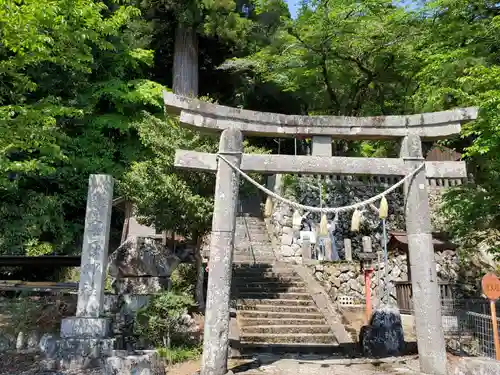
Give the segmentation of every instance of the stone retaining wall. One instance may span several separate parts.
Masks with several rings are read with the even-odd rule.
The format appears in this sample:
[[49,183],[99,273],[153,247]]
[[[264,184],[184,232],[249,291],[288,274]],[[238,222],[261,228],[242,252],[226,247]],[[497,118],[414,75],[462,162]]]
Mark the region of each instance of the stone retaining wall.
[[[313,272],[316,279],[320,281],[332,300],[337,302],[340,296],[352,297],[355,304],[360,304],[364,303],[364,290],[365,286],[363,272],[361,271],[359,262],[323,262],[325,263],[310,266],[311,272]],[[400,252],[391,252],[389,256],[389,274],[387,279],[383,262],[375,264],[375,270],[372,277],[372,297],[376,299],[381,296],[386,287],[389,289],[391,301],[396,303],[396,294],[394,282],[399,281],[408,281],[407,254]],[[437,264],[438,277],[440,281],[449,281],[456,282],[459,278],[459,274],[460,266],[458,257],[454,251],[447,250],[440,252],[436,252],[435,256]]]
[[[378,208],[379,201],[372,207],[365,207],[362,213],[363,218],[360,231],[356,234],[350,231],[352,212],[340,213],[335,231],[335,245],[341,259],[344,259],[344,239],[349,238],[352,242],[352,252],[354,260],[362,249],[362,236],[370,236],[372,239],[373,251],[381,251],[382,227],[378,214],[374,208]],[[348,205],[368,199],[384,191],[395,182],[367,181],[350,178],[345,178],[344,180],[322,179],[321,184],[326,192],[323,205],[329,207],[336,207]],[[275,200],[272,215],[270,219],[270,234],[275,238],[279,248],[274,250],[286,261],[301,262],[302,256],[301,241],[292,229],[292,217],[294,209]],[[320,181],[317,177],[301,177],[281,176],[278,184],[274,175],[270,183],[277,193],[296,202],[310,206],[318,207],[320,203],[319,189]],[[404,208],[404,196],[401,188],[386,196],[389,206],[389,215],[386,221],[388,231],[405,231]],[[431,220],[435,230],[442,227],[442,220],[438,214],[440,199],[443,190],[438,188],[429,188],[429,201],[431,205]],[[313,225],[319,225],[320,219],[320,214],[311,214],[307,217],[312,219]],[[329,215],[328,219],[333,221],[333,215]]]

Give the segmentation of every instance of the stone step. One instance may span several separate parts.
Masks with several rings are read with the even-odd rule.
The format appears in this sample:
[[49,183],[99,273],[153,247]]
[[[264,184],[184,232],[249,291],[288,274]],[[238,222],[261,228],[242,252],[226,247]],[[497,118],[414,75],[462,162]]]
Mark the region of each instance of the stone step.
[[238,258],[247,259],[257,259],[272,260],[274,265],[277,261],[277,260],[274,254],[262,254],[242,253],[236,253],[234,254],[233,255],[233,260]]
[[239,299],[243,299],[249,301],[261,301],[265,300],[280,301],[287,301],[291,300],[298,301],[314,301],[309,293],[303,293],[285,292],[281,293],[261,292],[252,292],[242,291],[240,288],[239,293]]
[[255,280],[257,281],[252,281],[244,283],[238,283],[239,288],[246,288],[264,290],[295,287],[293,288],[306,288],[305,283],[301,281],[286,282],[270,280]]
[[235,233],[240,233],[244,234],[248,233],[252,234],[256,233],[263,234],[267,234],[267,230],[266,227],[258,224],[250,224],[246,225],[242,224],[243,225],[237,225],[236,228]]
[[318,311],[317,307],[313,305],[303,306],[305,305],[273,305],[269,304],[267,305],[263,304],[257,305],[242,305],[236,304],[237,310],[248,311],[278,312],[303,313],[317,313]]
[[250,334],[240,333],[240,342],[244,344],[247,343],[264,343],[279,344],[292,343],[299,344],[297,343],[318,344],[337,344],[334,334],[314,333],[303,333],[299,334],[293,333],[283,333],[279,334],[275,333],[254,333]]
[[250,265],[255,263],[258,264],[263,264],[272,265],[277,261],[276,258],[266,257],[261,257],[255,256],[257,257],[245,256],[234,256],[233,261],[233,263],[240,264],[238,263],[250,264]]
[[234,249],[233,254],[239,253],[262,254],[270,254],[274,255],[274,253],[271,247],[240,247],[236,246]]
[[264,273],[272,273],[284,275],[292,275],[290,274],[296,275],[295,271],[288,265],[283,265],[276,260],[272,265],[242,266],[239,267],[237,266],[233,268],[233,271],[241,275],[261,275]]
[[256,232],[258,231],[262,233],[266,233],[266,226],[262,224],[258,223],[247,223],[246,225],[243,223],[236,226],[236,231],[245,232],[249,231],[250,232]]
[[235,250],[233,253],[233,258],[238,257],[236,256],[245,257],[252,257],[271,258],[275,260],[276,260],[274,253],[270,252],[247,251],[245,251],[247,250]]
[[243,299],[239,298],[241,299],[237,299],[237,306],[260,306],[264,305],[283,306],[313,306],[315,307],[313,299],[307,300],[283,299]]
[[260,275],[242,275],[237,272],[233,272],[233,283],[238,285],[251,283],[256,282],[260,282],[264,284],[271,282],[279,282],[284,284],[298,282],[303,281],[299,275],[291,274],[284,275],[279,273],[265,272]]
[[235,245],[233,253],[234,252],[243,252],[248,253],[246,252],[257,253],[261,253],[274,254],[272,247],[269,245],[261,245],[249,246],[245,244],[243,245]]
[[235,241],[234,248],[237,249],[248,249],[252,248],[264,250],[270,250],[272,249],[272,245],[270,241],[268,240],[259,240],[255,238],[250,239],[252,240],[244,239],[243,237],[239,236],[235,236]]
[[[321,343],[301,343],[275,344],[267,342],[263,342],[261,343],[246,343],[241,345],[240,352],[243,354],[268,353],[279,354],[316,354],[331,355],[343,352],[337,343],[329,343],[325,344]],[[250,371],[248,375],[253,375],[261,374],[263,373],[258,371],[256,372]],[[247,375],[246,371],[244,375]]]
[[295,293],[307,293],[307,288],[303,286],[298,287],[296,286],[289,286],[285,284],[278,283],[273,286],[267,287],[267,288],[259,286],[254,286],[240,285],[236,287],[237,291],[241,293],[260,293],[264,292],[275,293],[284,293],[288,292]]
[[244,220],[238,219],[236,220],[237,226],[246,227],[261,227],[266,228],[266,224],[263,221],[258,219],[254,220]]
[[266,333],[279,335],[282,334],[294,334],[298,335],[307,334],[331,334],[330,329],[327,325],[321,324],[317,325],[266,325],[244,326],[240,329],[243,335],[258,334],[262,334]]
[[307,326],[326,325],[326,321],[320,316],[314,319],[300,318],[293,319],[284,317],[274,318],[251,318],[243,317],[238,319],[238,323],[242,329],[248,326],[277,326],[281,325],[286,326]]
[[270,319],[289,320],[304,319],[317,320],[324,319],[323,315],[317,310],[315,310],[312,312],[308,312],[303,310],[295,311],[273,311],[251,310],[239,310],[237,314],[238,319],[256,319],[263,320]]

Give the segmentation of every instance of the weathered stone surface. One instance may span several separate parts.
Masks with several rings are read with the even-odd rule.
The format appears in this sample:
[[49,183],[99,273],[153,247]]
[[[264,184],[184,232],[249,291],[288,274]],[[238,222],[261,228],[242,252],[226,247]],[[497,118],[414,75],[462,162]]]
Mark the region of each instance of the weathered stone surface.
[[282,245],[281,248],[281,255],[284,256],[289,257],[293,257],[295,254],[295,252],[292,246],[286,245]]
[[38,347],[39,341],[39,333],[35,331],[33,331],[29,333],[27,338],[26,345],[27,349],[35,349]]
[[286,135],[294,136],[298,134],[320,135],[327,136],[335,135],[349,138],[366,137],[398,138],[403,137],[411,132],[425,137],[438,138],[460,133],[460,123],[477,118],[477,108],[464,108],[447,111],[415,115],[395,116],[360,117],[328,116],[308,116],[286,115],[274,113],[266,113],[228,107],[176,95],[172,93],[164,92],[164,103],[167,110],[180,115],[180,122],[186,126],[203,128],[207,130],[220,131],[230,128],[250,134],[282,137]]
[[1,333],[3,334],[0,334],[0,353],[6,351],[7,351],[15,347],[16,339],[10,335]]
[[312,138],[312,155],[315,156],[320,156],[331,157],[332,155],[332,138],[327,136],[315,136],[313,137]]
[[85,317],[93,317],[98,318],[102,312],[104,295],[104,285],[107,267],[107,259],[113,195],[113,177],[109,175],[90,175],[89,181],[84,234],[81,261],[77,311],[75,315]]
[[360,334],[360,342],[362,349],[364,355],[370,357],[381,357],[398,356],[404,354],[405,344],[403,330],[401,321],[401,317],[397,309],[385,308],[384,309],[376,310],[373,314],[369,325],[362,327]]
[[284,245],[288,245],[288,246],[292,245],[293,241],[293,237],[292,235],[283,233],[282,237],[281,238],[281,244]]
[[145,351],[141,353],[134,354],[115,352],[113,356],[106,358],[104,369],[104,375],[165,375],[165,363],[156,351]]
[[78,369],[98,367],[102,367],[106,357],[113,355],[114,339],[81,338],[67,338],[54,341],[54,343],[48,346],[49,351],[45,352],[46,357],[51,360],[50,363],[57,369]]
[[26,343],[26,339],[25,335],[23,331],[20,331],[17,336],[16,343],[16,350],[20,351],[20,350],[24,349]]
[[183,248],[178,250],[175,254],[170,250],[152,238],[136,237],[129,237],[121,246],[110,255],[109,260],[109,274],[115,278],[150,276],[155,277],[169,277],[171,274],[180,263],[193,260],[193,250],[190,248]]
[[[201,375],[224,375],[227,371],[227,361],[229,346],[230,297],[232,276],[232,262],[239,188],[239,177],[226,162],[220,159],[216,178],[215,197],[210,250],[210,256],[207,292],[207,302],[205,314],[203,353],[201,364]],[[228,160],[236,166],[240,165],[241,157],[238,153],[243,151],[243,138],[241,132],[228,127],[221,135],[219,151]]]
[[70,318],[66,318],[61,321],[61,337],[66,338],[84,337],[93,338],[100,338],[107,337],[110,332],[110,320],[106,318],[92,318],[72,317]]
[[454,375],[496,375],[500,374],[500,362],[493,359],[487,358],[474,358],[463,358],[459,361],[455,370]]
[[145,295],[149,295],[157,293],[168,288],[168,284],[169,282],[167,278],[159,277],[129,277],[115,280],[112,285],[116,293],[121,295],[126,294]]
[[57,339],[54,335],[46,333],[47,334],[44,334],[40,340],[39,344],[39,348],[41,352],[45,354],[47,358],[54,358],[55,355],[57,351]]
[[[413,302],[416,325],[416,332],[421,372],[432,373],[438,375],[447,375],[447,363],[444,333],[442,325],[441,302],[437,276],[431,230],[430,209],[426,184],[425,169],[420,169],[413,177],[405,182],[404,190],[406,194],[405,199],[405,216],[412,284]],[[416,135],[408,135],[401,141],[401,156],[407,158],[404,162],[413,168],[420,166],[423,161],[422,146],[420,137]]]

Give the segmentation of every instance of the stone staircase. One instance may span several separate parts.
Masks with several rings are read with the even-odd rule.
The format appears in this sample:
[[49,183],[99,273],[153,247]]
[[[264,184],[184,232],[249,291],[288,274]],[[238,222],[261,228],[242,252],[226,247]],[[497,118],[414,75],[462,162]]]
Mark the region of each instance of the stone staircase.
[[239,331],[240,352],[264,351],[301,353],[332,352],[337,348],[338,342],[330,327],[315,304],[304,282],[291,265],[277,260],[275,256],[263,221],[255,217],[244,216],[237,219],[235,242],[232,290],[233,302],[236,308]]

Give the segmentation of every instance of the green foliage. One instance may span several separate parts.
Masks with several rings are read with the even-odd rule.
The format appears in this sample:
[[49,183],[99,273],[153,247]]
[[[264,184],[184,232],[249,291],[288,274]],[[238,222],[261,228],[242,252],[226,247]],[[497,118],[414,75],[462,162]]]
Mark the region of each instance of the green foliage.
[[[213,198],[215,186],[215,174],[180,170],[174,167],[174,156],[177,149],[195,150],[216,153],[218,148],[218,137],[202,135],[196,132],[182,128],[174,118],[168,117],[166,121],[154,116],[146,114],[140,122],[136,124],[141,142],[149,150],[149,157],[145,160],[133,164],[130,170],[124,177],[121,188],[125,195],[137,203],[138,211],[144,223],[154,224],[156,228],[161,230],[165,229],[172,230],[195,241],[209,230],[211,226],[213,207]],[[248,184],[242,181],[241,195],[255,191]],[[245,152],[267,152],[260,148],[246,144]],[[262,180],[262,176],[254,176],[258,180]]]
[[186,362],[187,361],[196,359],[200,357],[202,353],[202,350],[201,346],[186,346],[188,347],[168,348],[162,348],[158,349],[158,352],[161,357],[166,360],[168,365],[172,365],[178,363]]
[[138,210],[144,222],[149,224],[154,223],[156,228],[173,230],[177,233],[193,238],[197,237],[205,233],[210,226],[214,185],[214,178],[213,174],[177,170],[174,166],[175,149],[195,149],[207,152],[216,152],[217,147],[214,139],[180,127],[174,118],[167,118],[167,121],[146,114],[140,123],[136,124],[141,142],[148,150],[149,156],[146,160],[134,163],[129,171],[124,177],[123,183],[121,188],[125,195],[137,203]]
[[144,340],[158,347],[164,347],[168,348],[177,347],[182,347],[188,344],[193,345],[191,341],[190,335],[185,324],[183,317],[187,313],[189,309],[195,306],[194,300],[190,295],[184,294],[178,294],[171,292],[163,292],[154,296],[146,307],[139,310],[136,314],[134,325],[134,333]]
[[411,61],[405,61],[405,52],[409,48],[408,41],[413,32],[412,25],[403,9],[392,6],[392,2],[383,0],[366,2],[347,1],[316,1],[305,7],[296,21],[283,22],[283,26],[275,32],[269,44],[250,56],[233,60],[229,67],[239,70],[253,69],[266,81],[273,82],[284,90],[299,94],[306,101],[309,114],[371,115],[395,113],[404,113],[408,108],[405,91],[411,87],[410,77],[404,69],[411,68]]
[[171,290],[173,293],[180,294],[194,295],[196,282],[197,278],[197,273],[196,266],[192,264],[181,263],[177,267],[172,273],[170,278],[171,284]]
[[19,2],[8,0],[0,5],[0,82],[0,194],[2,198],[0,209],[0,253],[39,255],[57,252],[75,252],[79,249],[88,175],[92,173],[109,173],[119,178],[131,161],[139,159],[142,151],[132,126],[140,110],[158,111],[162,110],[160,93],[161,86],[144,78],[144,70],[152,61],[152,51],[147,49],[149,27],[139,18],[140,12],[126,2],[117,2],[109,6],[100,1],[86,0],[54,0],[43,2],[29,1]]
[[[460,106],[477,106],[481,109],[479,119],[464,125],[460,139],[450,143],[463,153],[469,165],[469,171],[474,174],[475,184],[458,188],[446,194],[443,206],[443,215],[450,230],[466,249],[474,252],[479,244],[487,244],[492,247],[492,251],[498,251],[500,236],[500,218],[496,207],[500,197],[500,115],[498,110],[500,106],[499,73],[500,73],[499,52],[496,47],[500,41],[500,25],[497,4],[477,1],[447,0],[438,0],[429,3],[422,11],[421,38],[416,44],[415,53],[421,67],[416,76],[420,86],[413,96],[416,110],[440,110]],[[423,17],[430,14],[434,17]]]
[[65,301],[64,298],[45,297],[37,298],[32,298],[27,295],[23,295],[11,300],[2,308],[2,314],[6,323],[2,325],[2,331],[11,335],[16,335],[20,332],[28,333],[34,331],[41,333],[55,333],[60,331],[60,321],[64,318],[74,315],[76,306],[73,302]]
[[[200,91],[228,105],[290,114],[385,115],[414,113],[474,105],[480,107],[480,119],[464,126],[460,139],[445,142],[464,154],[476,182],[447,193],[442,212],[449,229],[465,247],[472,249],[480,243],[498,244],[499,220],[496,203],[500,197],[500,54],[500,23],[498,4],[473,0],[433,0],[408,10],[387,0],[353,1],[303,1],[298,19],[291,20],[285,0],[234,0],[146,1],[52,0],[42,2],[5,0],[0,6],[0,254],[78,253],[82,233],[88,174],[109,173],[119,181],[117,191],[137,203],[143,222],[197,239],[210,228],[214,188],[214,175],[175,170],[173,160],[176,148],[216,152],[218,139],[180,128],[173,118],[164,119],[161,92],[170,81],[176,26],[194,27],[200,37]],[[348,156],[396,156],[399,145],[389,141],[340,142]],[[244,145],[246,152],[260,152],[273,147],[275,143],[252,139]],[[241,195],[255,194],[255,188],[242,181]],[[115,230],[120,223],[114,214]]]

